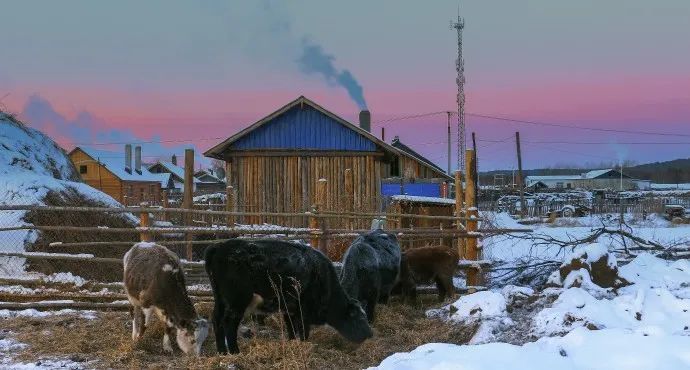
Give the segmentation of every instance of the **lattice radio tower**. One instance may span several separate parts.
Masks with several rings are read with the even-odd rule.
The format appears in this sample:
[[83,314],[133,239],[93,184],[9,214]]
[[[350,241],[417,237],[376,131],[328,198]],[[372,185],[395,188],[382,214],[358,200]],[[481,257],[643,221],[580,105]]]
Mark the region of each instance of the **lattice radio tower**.
[[457,21],[451,21],[450,28],[457,30],[458,58],[457,56],[456,65],[457,76],[456,78],[457,90],[458,122],[457,120],[458,130],[457,155],[457,165],[459,170],[464,171],[465,169],[465,150],[466,146],[465,133],[465,100],[464,85],[465,81],[464,72],[464,62],[462,50],[463,43],[462,40],[463,31],[465,23],[463,18],[461,18],[458,10]]

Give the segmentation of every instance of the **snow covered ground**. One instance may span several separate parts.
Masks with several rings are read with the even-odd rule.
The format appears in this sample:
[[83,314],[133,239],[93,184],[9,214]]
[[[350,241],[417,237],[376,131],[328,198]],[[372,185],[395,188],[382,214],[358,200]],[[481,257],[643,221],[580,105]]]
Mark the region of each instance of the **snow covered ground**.
[[[492,258],[515,264],[535,256],[545,259],[560,259],[566,268],[574,257],[585,263],[581,269],[567,270],[568,276],[562,280],[557,270],[555,280],[561,286],[519,287],[509,285],[460,297],[456,302],[427,312],[428,316],[448,321],[449,325],[477,324],[478,329],[468,345],[429,343],[405,353],[397,353],[385,359],[376,369],[456,369],[473,370],[496,369],[579,369],[646,369],[690,369],[690,264],[688,260],[666,261],[646,252],[638,252],[630,262],[621,263],[606,250],[616,242],[605,236],[592,244],[564,251],[554,246],[535,247],[530,241],[496,236],[485,244]],[[653,218],[634,223],[632,231],[637,235],[663,242],[677,242],[690,239],[690,227],[674,226],[660,219]],[[613,220],[586,218],[561,224],[536,226],[535,231],[559,238],[582,237],[601,225],[612,226]],[[619,286],[608,288],[596,284],[590,271],[600,258],[606,268],[617,273]],[[497,215],[493,220],[502,227],[520,226],[506,215]]]

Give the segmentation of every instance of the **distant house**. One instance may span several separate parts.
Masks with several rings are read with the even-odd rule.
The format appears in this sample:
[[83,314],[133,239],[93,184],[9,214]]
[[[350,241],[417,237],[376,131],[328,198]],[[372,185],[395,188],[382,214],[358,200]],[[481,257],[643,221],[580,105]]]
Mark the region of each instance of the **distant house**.
[[142,166],[141,157],[141,146],[135,148],[134,160],[132,156],[132,145],[125,145],[125,151],[120,153],[95,149],[81,146],[74,149],[68,155],[78,170],[83,181],[89,185],[106,193],[124,205],[137,205],[143,202],[149,202],[155,204],[160,204],[162,200],[162,189],[172,185],[172,177],[168,174],[158,174],[152,173]]
[[224,179],[219,178],[215,172],[211,169],[203,169],[194,173],[194,176],[198,181],[197,185],[196,185],[199,192],[208,193],[221,192],[225,192],[227,186]]
[[[165,189],[170,194],[182,194],[184,191],[184,167],[179,166],[177,163],[177,158],[173,154],[171,162],[163,161],[159,161],[148,166],[148,170],[153,173],[160,174],[170,174],[172,178],[172,186]],[[195,192],[200,182],[197,178],[193,178],[193,183],[194,187],[192,192]]]
[[[387,144],[370,133],[370,112],[360,111],[360,126],[354,125],[301,95],[300,97],[208,150],[205,156],[226,161],[226,180],[236,191],[237,206],[250,211],[301,212],[308,211],[315,200],[317,184],[321,178],[327,179],[328,195],[326,209],[341,210],[349,206],[358,211],[377,211],[383,208],[381,186],[383,179],[402,176],[407,169],[409,180],[435,178],[450,180],[443,170],[416,155]],[[346,199],[345,184],[345,169],[351,169],[353,176],[354,199]]]
[[594,170],[577,175],[560,175],[538,176],[527,176],[525,179],[525,186],[529,188],[544,189],[603,189],[626,190],[638,189],[638,181],[629,176],[614,169],[602,169],[600,170]]

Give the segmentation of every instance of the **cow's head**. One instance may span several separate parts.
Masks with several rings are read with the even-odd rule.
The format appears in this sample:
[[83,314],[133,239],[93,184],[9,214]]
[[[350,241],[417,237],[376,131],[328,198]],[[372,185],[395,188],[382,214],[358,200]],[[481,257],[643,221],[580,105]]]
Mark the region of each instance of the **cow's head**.
[[335,329],[348,340],[355,343],[360,343],[373,336],[373,332],[368,322],[367,317],[359,302],[353,299],[349,299],[344,311],[344,317],[338,319],[338,325],[334,325]]
[[189,322],[182,323],[181,327],[177,328],[177,335],[176,337],[178,345],[183,352],[188,354],[192,353],[199,357],[201,351],[202,345],[208,334],[208,322],[204,319],[200,318]]

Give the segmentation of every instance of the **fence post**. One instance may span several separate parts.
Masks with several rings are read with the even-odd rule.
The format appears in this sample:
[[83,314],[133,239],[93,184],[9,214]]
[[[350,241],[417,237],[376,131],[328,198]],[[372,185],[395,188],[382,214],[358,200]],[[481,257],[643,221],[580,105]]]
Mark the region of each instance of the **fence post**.
[[[168,195],[166,191],[162,191],[161,196],[162,200],[162,204],[164,209],[169,208]],[[167,212],[163,212],[162,215],[162,220],[165,221],[169,221],[168,214]]]
[[[478,211],[476,207],[475,188],[476,181],[473,169],[475,159],[473,150],[469,149],[466,152],[466,187],[465,192],[466,214],[467,219],[466,224],[466,228],[468,233],[476,232],[478,225],[477,219]],[[478,242],[476,238],[468,238],[466,241],[466,260],[480,260],[480,252],[478,248]],[[471,287],[475,287],[480,285],[480,271],[476,268],[470,267],[467,272],[467,285]],[[470,289],[469,293],[473,293],[473,289]]]
[[[234,212],[234,188],[231,184],[226,187],[226,211],[229,212]],[[230,215],[228,215],[227,219],[227,223],[228,227],[233,227],[235,223],[234,216]]]
[[[328,183],[326,178],[322,178],[318,180],[316,192],[317,204],[318,210],[322,211],[326,209],[328,196],[327,191],[327,187]],[[318,238],[318,249],[323,253],[327,255],[326,230],[327,218],[323,218],[318,221],[322,233],[320,238]]]
[[[463,213],[463,194],[462,175],[460,170],[455,170],[455,217],[462,217]],[[457,241],[457,245],[458,253],[461,259],[465,258],[464,245],[464,238],[458,236]],[[462,230],[464,226],[463,225],[460,219],[455,220],[457,230]]]
[[[150,227],[150,217],[149,213],[144,211],[140,211],[140,227],[145,228]],[[145,242],[151,242],[151,233],[147,231],[140,231],[140,241]],[[141,208],[147,208],[149,203],[143,202],[139,204]]]
[[[184,188],[183,209],[193,210],[193,189],[194,185],[193,181],[194,159],[194,149],[185,149]],[[192,233],[186,233],[185,238],[187,242],[186,247],[186,258],[189,262],[193,260],[192,239],[193,237]],[[185,226],[192,226],[193,216],[191,212],[185,213]]]
[[[353,173],[352,169],[348,168],[344,171],[345,198],[345,211],[351,214],[354,210],[354,184]],[[346,224],[348,229],[352,230],[354,227],[354,218],[347,218]]]

